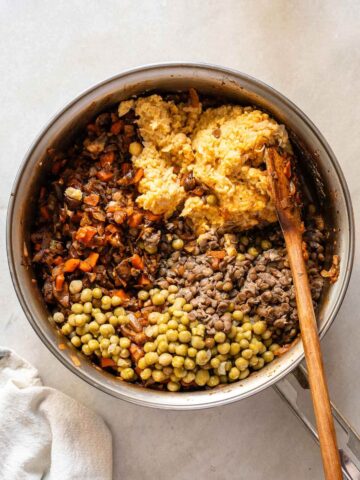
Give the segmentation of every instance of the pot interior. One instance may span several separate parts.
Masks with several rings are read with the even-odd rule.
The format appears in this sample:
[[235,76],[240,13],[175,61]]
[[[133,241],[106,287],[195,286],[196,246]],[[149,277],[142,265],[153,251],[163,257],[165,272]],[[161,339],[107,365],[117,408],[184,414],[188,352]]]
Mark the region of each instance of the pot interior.
[[221,386],[211,391],[183,393],[158,392],[120,381],[93,365],[56,330],[49,320],[49,313],[34,278],[34,273],[24,258],[29,250],[28,233],[37,212],[35,205],[40,186],[46,179],[50,167],[47,155],[47,148],[65,149],[86,123],[98,113],[131,96],[157,91],[164,92],[184,91],[191,87],[206,95],[223,97],[225,101],[257,106],[267,111],[279,122],[286,125],[299,160],[300,172],[305,193],[311,200],[319,205],[331,236],[328,242],[326,254],[330,264],[333,253],[341,257],[340,274],[338,281],[332,285],[326,282],[318,310],[318,322],[321,334],[325,333],[333,320],[343,298],[349,277],[352,260],[352,220],[351,207],[346,186],[336,161],[329,147],[316,129],[301,112],[287,100],[269,87],[247,76],[215,67],[188,65],[168,65],[135,70],[109,80],[87,92],[68,106],[50,123],[39,137],[27,155],[16,180],[9,208],[8,223],[8,252],[10,268],[18,297],[29,320],[36,332],[52,352],[72,371],[94,386],[115,396],[144,405],[166,408],[202,408],[227,403],[253,394],[270,385],[294,368],[304,356],[301,342],[294,346],[290,351],[247,379],[230,385]]

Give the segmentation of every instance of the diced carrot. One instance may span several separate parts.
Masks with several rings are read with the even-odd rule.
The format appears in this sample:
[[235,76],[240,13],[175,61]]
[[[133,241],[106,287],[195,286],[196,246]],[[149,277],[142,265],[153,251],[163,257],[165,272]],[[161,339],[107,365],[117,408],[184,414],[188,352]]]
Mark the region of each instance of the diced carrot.
[[128,163],[124,163],[121,165],[121,169],[122,175],[126,175],[131,169],[132,168],[132,164]]
[[133,213],[130,217],[128,221],[128,225],[132,228],[134,228],[138,227],[141,223],[143,218],[143,214],[138,212],[137,213]]
[[54,262],[53,260],[54,265],[59,265],[63,262],[63,258],[61,256],[57,256],[54,260]]
[[48,210],[46,206],[42,206],[41,208],[40,206],[40,213],[42,218],[48,220],[50,217],[50,215]]
[[87,226],[83,226],[85,227],[80,227],[76,233],[75,238],[79,241],[86,244],[90,242],[97,231],[95,227]]
[[115,152],[113,151],[109,151],[111,152],[107,152],[101,155],[100,160],[101,166],[104,167],[108,164],[112,164],[114,162],[115,158]]
[[141,270],[145,269],[144,268],[144,263],[142,259],[138,254],[134,254],[130,259],[131,262],[134,268]]
[[80,260],[78,259],[72,258],[67,260],[66,259],[64,266],[64,272],[68,273],[76,270],[80,264]]
[[132,359],[137,363],[141,357],[142,358],[144,355],[144,350],[134,343],[132,343],[129,348]]
[[194,88],[190,88],[189,90],[189,94],[191,105],[196,108],[199,106],[199,97],[196,90]]
[[95,124],[89,124],[87,125],[87,129],[89,132],[93,132],[96,133],[97,129],[97,128]]
[[99,195],[95,194],[90,194],[84,198],[84,203],[88,205],[95,206],[98,204],[100,198]]
[[39,199],[42,200],[44,199],[46,192],[46,191],[45,187],[41,187],[40,192]]
[[81,271],[86,272],[90,272],[92,269],[91,265],[88,264],[87,261],[81,261],[79,267]]
[[53,165],[51,171],[54,175],[57,175],[59,172],[62,166],[63,162],[61,161],[56,161]]
[[79,211],[76,211],[71,218],[71,220],[73,223],[77,223],[81,221],[82,220],[83,212]]
[[226,255],[226,251],[221,250],[217,251],[215,250],[213,251],[209,251],[208,250],[207,255],[212,257],[214,258],[223,259]]
[[152,212],[147,212],[145,215],[147,220],[149,221],[156,222],[160,220],[162,216],[160,215],[153,214]]
[[116,366],[116,365],[115,361],[111,358],[103,358],[103,356],[100,360],[100,364],[102,368],[112,367]]
[[98,260],[99,256],[99,254],[95,252],[91,252],[87,258],[85,259],[86,263],[88,263],[92,268],[95,267],[96,264]]
[[62,290],[65,278],[63,273],[61,273],[57,275],[55,281],[55,288],[57,291],[61,291]]
[[149,285],[151,284],[151,281],[150,280],[146,275],[142,274],[139,279],[138,284],[142,286]]
[[113,172],[106,172],[105,170],[101,170],[96,174],[99,180],[107,182],[108,181],[114,176]]
[[124,122],[121,120],[119,120],[112,124],[112,125],[110,130],[112,134],[117,135],[121,132],[124,126]]
[[285,166],[284,171],[285,176],[288,178],[292,177],[291,176],[291,165],[290,161],[288,161]]
[[139,182],[144,175],[144,170],[142,168],[138,168],[135,173],[134,177],[133,178],[133,183],[135,184]]
[[117,296],[121,298],[121,299],[125,301],[129,299],[130,298],[128,294],[122,289],[117,289],[119,290],[115,290],[112,292],[112,296]]
[[124,135],[128,137],[130,137],[134,135],[134,126],[129,124],[128,125],[124,125]]

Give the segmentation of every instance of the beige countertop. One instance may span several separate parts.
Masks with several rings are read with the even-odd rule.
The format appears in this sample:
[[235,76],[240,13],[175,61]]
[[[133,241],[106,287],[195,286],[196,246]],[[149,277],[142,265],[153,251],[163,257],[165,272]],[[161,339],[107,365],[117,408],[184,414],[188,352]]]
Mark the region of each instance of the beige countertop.
[[[283,480],[322,479],[322,471],[319,450],[309,435],[272,389],[230,406],[195,412],[175,412],[147,409],[116,400],[92,388],[64,368],[46,349],[34,333],[21,310],[13,289],[7,267],[5,247],[5,221],[7,202],[15,174],[30,143],[53,114],[86,88],[125,69],[149,63],[172,61],[201,61],[235,68],[261,79],[280,91],[300,107],[315,123],[327,139],[337,156],[349,185],[356,217],[360,207],[360,88],[360,4],[356,1],[290,1],[138,0],[106,1],[86,0],[49,2],[4,0],[0,6],[0,82],[1,90],[0,162],[1,304],[0,344],[13,348],[38,368],[45,383],[69,394],[100,413],[112,429],[114,440],[114,479],[129,480],[184,480],[190,478],[214,480],[253,480],[270,479]],[[332,399],[359,431],[360,429],[360,335],[358,286],[360,281],[359,252],[357,248],[353,275],[346,298],[335,322],[322,344]]]

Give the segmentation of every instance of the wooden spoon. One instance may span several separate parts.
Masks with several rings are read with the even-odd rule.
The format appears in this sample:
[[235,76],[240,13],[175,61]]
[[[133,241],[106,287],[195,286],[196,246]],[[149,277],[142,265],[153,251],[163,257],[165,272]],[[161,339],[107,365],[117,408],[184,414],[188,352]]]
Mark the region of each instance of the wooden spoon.
[[304,257],[304,253],[302,237],[303,225],[301,221],[300,212],[294,197],[295,189],[290,179],[290,161],[286,156],[280,155],[276,149],[272,147],[266,150],[265,157],[267,169],[269,176],[272,195],[280,225],[283,232],[294,283],[299,321],[307,366],[314,410],[316,419],[325,476],[326,480],[339,480],[343,478],[341,468],[329,396],[323,363],[315,316]]

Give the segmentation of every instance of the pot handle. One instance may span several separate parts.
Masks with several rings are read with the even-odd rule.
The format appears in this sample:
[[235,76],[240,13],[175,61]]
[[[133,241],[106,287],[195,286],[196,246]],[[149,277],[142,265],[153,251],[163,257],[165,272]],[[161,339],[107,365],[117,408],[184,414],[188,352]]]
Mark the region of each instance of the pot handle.
[[[275,390],[288,405],[296,416],[302,421],[304,425],[310,432],[317,443],[319,442],[315,419],[313,412],[311,398],[308,391],[309,387],[307,372],[303,365],[299,365],[296,369],[274,385]],[[360,480],[360,437],[332,402],[331,401],[331,405],[339,447],[339,451],[344,479],[349,480]]]

